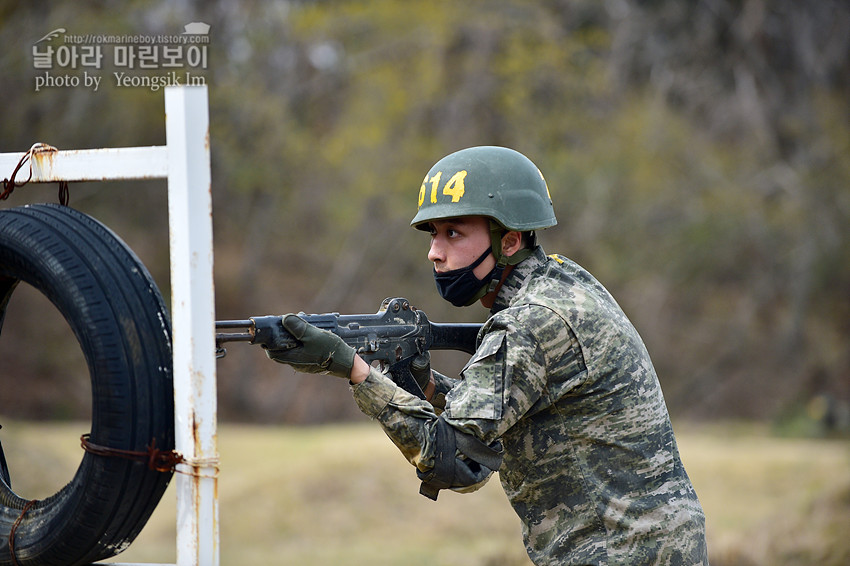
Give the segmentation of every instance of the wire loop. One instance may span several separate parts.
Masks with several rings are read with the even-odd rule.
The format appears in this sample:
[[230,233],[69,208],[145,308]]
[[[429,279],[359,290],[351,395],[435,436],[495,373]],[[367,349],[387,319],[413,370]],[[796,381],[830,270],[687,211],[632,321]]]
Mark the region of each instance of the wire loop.
[[[106,457],[116,457],[130,460],[146,464],[149,469],[160,472],[172,472],[202,478],[217,478],[219,471],[219,457],[205,458],[187,458],[175,450],[161,450],[156,447],[156,438],[152,441],[145,451],[135,451],[111,448],[93,443],[90,439],[90,434],[82,434],[81,439],[81,446],[88,453]],[[200,474],[197,470],[201,468],[213,468],[213,475]],[[181,469],[177,466],[189,466],[191,470]]]

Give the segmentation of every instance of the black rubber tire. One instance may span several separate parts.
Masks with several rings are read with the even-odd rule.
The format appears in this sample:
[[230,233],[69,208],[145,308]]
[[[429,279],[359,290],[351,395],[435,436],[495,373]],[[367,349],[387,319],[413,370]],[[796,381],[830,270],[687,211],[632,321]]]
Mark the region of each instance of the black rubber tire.
[[[168,312],[153,279],[136,255],[107,227],[83,213],[64,206],[39,204],[0,211],[0,326],[14,288],[21,280],[42,292],[62,314],[78,340],[89,369],[92,387],[91,443],[116,449],[144,452],[154,441],[157,449],[174,449],[171,333]],[[37,501],[22,514],[29,501],[17,496],[0,476],[0,566],[66,566],[88,564],[117,555],[133,541],[155,509],[173,474],[151,470],[143,463],[85,452],[72,480],[52,496]],[[21,520],[14,533],[14,558],[10,554],[9,534],[17,520]],[[45,344],[33,344],[33,348],[50,347]]]

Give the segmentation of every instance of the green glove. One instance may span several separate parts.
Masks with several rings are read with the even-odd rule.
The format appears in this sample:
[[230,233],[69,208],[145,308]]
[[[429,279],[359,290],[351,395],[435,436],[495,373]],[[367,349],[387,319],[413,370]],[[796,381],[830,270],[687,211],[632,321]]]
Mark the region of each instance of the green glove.
[[290,365],[297,371],[305,373],[324,373],[346,378],[350,376],[356,354],[354,349],[346,344],[340,337],[328,331],[320,329],[308,323],[298,316],[293,314],[283,315],[282,326],[302,344],[294,348],[285,350],[266,350],[267,356],[272,360]]
[[430,352],[426,351],[426,352],[419,354],[411,360],[410,369],[411,374],[421,390],[426,394],[432,380],[432,374],[430,364]]

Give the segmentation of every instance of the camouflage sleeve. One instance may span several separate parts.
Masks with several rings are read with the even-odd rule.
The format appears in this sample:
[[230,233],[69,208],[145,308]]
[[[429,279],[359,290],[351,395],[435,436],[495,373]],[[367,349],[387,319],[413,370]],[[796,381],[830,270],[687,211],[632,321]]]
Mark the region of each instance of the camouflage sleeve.
[[387,435],[398,448],[409,462],[421,470],[426,471],[433,468],[435,429],[438,416],[431,404],[418,398],[399,387],[388,377],[373,367],[366,380],[352,387],[354,399],[361,411],[379,422]]

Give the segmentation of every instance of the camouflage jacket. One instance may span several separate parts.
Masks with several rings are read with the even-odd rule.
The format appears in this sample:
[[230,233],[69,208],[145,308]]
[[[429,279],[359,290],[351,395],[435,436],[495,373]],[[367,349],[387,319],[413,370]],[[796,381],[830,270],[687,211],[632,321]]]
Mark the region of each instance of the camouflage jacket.
[[[500,438],[506,450],[499,475],[504,490],[521,521],[527,552],[535,564],[688,564],[708,564],[703,511],[682,464],[656,373],[641,338],[611,295],[591,274],[564,256],[546,256],[539,246],[533,255],[516,266],[506,280],[479,337],[479,347],[457,380],[441,380],[439,388],[447,391],[444,418],[451,425],[488,443]],[[375,369],[366,381],[354,387],[354,398],[363,412],[377,419],[408,460],[423,471],[433,466],[437,412],[431,405],[398,388]]]

